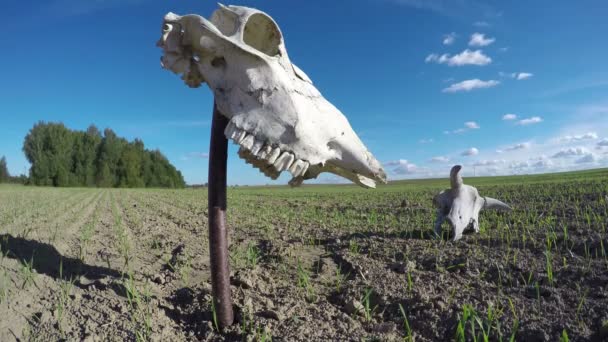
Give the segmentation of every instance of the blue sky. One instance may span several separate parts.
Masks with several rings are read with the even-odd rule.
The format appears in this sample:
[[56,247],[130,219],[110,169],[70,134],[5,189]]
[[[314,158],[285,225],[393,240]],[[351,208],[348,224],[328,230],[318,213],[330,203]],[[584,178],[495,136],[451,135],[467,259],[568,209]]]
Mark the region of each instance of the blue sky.
[[[606,42],[608,2],[598,0],[585,2],[547,1],[405,0],[261,1],[231,2],[261,9],[275,18],[282,30],[291,60],[309,75],[323,95],[343,112],[366,145],[385,166],[390,178],[446,177],[450,166],[456,163],[465,164],[465,175],[504,174],[547,172],[608,166],[608,46]],[[209,17],[217,5],[210,1],[110,0],[55,0],[31,2],[3,0],[0,8],[4,14],[0,64],[0,156],[5,154],[11,174],[22,173],[30,167],[21,150],[24,137],[36,121],[60,121],[70,128],[84,130],[90,124],[111,129],[127,139],[141,138],[149,149],[159,148],[184,175],[188,183],[206,183],[212,96],[208,88],[188,89],[177,76],[159,67],[160,50],[156,47],[163,15],[170,11],[180,14],[195,13]],[[239,159],[232,144],[229,157],[229,184],[258,184],[287,183],[287,174],[274,183]],[[330,175],[321,175],[319,182],[337,181]]]

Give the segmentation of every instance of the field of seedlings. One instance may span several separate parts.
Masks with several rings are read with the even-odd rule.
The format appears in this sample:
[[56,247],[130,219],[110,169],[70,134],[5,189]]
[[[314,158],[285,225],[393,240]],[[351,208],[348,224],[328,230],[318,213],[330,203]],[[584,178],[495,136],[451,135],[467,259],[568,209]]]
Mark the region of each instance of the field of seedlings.
[[0,186],[0,341],[80,341],[273,341],[600,341],[608,338],[608,169],[563,174],[465,179],[465,183],[477,186],[481,194],[503,200],[514,208],[512,212],[481,211],[481,234],[468,233],[459,242],[432,238],[435,211],[431,199],[440,190],[449,187],[449,180],[399,181],[372,191],[353,186],[241,187],[228,189],[232,293],[237,317],[235,326],[218,333],[211,298],[207,229],[207,189],[161,190],[54,188]]

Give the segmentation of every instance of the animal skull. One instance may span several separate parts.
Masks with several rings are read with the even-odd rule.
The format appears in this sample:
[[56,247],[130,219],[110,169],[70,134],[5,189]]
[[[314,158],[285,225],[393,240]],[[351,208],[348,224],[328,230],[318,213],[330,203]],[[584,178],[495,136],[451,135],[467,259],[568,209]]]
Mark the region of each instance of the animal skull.
[[386,182],[386,175],[380,164],[367,149],[353,130],[344,115],[321,95],[304,72],[291,63],[284,45],[282,34],[274,20],[265,13],[255,9],[237,6],[224,6],[220,4],[220,8],[214,12],[210,20],[197,15],[179,16],[169,12],[164,18],[162,36],[157,44],[165,51],[160,63],[163,67],[177,74],[183,74],[182,78],[189,87],[198,87],[205,81],[214,94],[218,110],[230,120],[225,132],[226,137],[240,146],[239,156],[272,179],[276,179],[282,171],[288,171],[293,175],[289,185],[298,186],[306,179],[316,178],[321,172],[330,172],[348,179],[364,187],[375,187],[376,181]]
[[433,201],[437,208],[437,218],[435,224],[435,232],[436,236],[441,236],[441,224],[447,219],[453,230],[453,240],[455,241],[460,239],[464,230],[472,225],[475,232],[479,232],[479,221],[478,216],[481,209],[489,209],[512,210],[507,204],[493,198],[480,196],[476,188],[468,185],[463,184],[463,180],[459,173],[462,167],[457,165],[451,169],[450,176],[451,188],[442,191],[434,197]]

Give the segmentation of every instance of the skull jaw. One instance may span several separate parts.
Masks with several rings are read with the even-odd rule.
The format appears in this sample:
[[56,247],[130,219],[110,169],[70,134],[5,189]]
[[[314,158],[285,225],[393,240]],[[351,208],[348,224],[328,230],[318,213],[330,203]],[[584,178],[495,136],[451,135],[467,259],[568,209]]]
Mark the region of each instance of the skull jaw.
[[463,234],[467,229],[472,228],[477,233],[479,232],[479,228],[478,221],[474,218],[469,218],[469,220],[455,219],[448,216],[446,219],[452,229],[453,235],[452,240],[455,241],[461,239]]

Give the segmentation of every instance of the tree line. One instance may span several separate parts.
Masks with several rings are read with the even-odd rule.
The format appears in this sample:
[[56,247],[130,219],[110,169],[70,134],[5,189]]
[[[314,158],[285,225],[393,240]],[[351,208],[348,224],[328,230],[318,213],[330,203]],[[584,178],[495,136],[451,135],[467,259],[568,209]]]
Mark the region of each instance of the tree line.
[[27,182],[27,176],[23,175],[17,176],[11,176],[8,170],[7,162],[5,156],[0,157],[0,183],[13,183],[26,184]]
[[144,148],[144,143],[139,138],[131,142],[118,136],[107,127],[102,134],[93,124],[85,131],[70,130],[61,123],[41,122],[34,125],[25,138],[23,149],[26,157],[31,164],[29,175],[29,184],[47,186],[124,187],[156,187],[183,188],[185,183],[182,175],[159,150],[150,151]]

